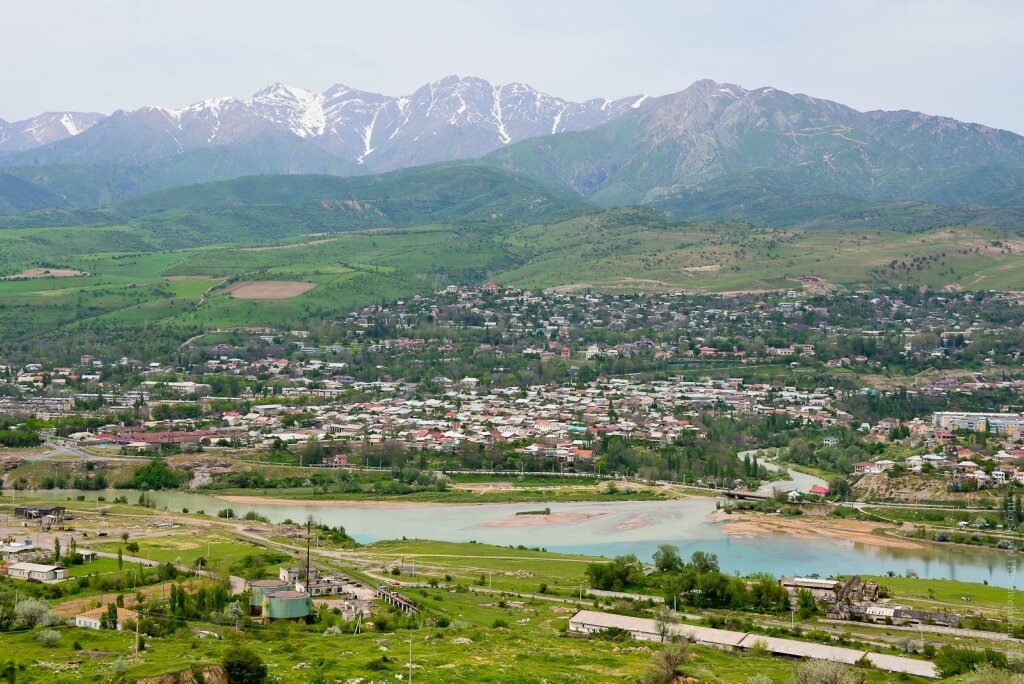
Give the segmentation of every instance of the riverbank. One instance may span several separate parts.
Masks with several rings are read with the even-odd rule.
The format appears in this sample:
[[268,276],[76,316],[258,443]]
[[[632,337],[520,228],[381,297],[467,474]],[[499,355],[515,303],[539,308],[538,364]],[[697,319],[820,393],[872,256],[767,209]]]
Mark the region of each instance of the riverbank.
[[628,487],[621,485],[610,491],[606,485],[588,487],[564,486],[525,487],[519,486],[493,487],[477,484],[470,486],[454,486],[444,490],[423,490],[400,494],[324,491],[316,487],[242,489],[204,489],[196,492],[219,499],[247,503],[290,503],[314,506],[335,504],[364,506],[387,505],[461,504],[542,503],[556,502],[662,501],[690,498],[696,493],[682,486],[664,485],[641,485],[629,483]]

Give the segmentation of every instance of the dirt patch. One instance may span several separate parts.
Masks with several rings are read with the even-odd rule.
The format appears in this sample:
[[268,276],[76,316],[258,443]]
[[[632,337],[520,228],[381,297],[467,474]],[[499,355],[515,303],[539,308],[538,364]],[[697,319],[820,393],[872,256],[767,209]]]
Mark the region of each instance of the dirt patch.
[[36,268],[32,268],[13,275],[0,278],[0,280],[30,279],[43,278],[60,278],[81,276],[88,275],[88,273],[72,269],[50,268],[52,269]]
[[315,288],[317,284],[301,281],[250,281],[233,284],[223,291],[236,298],[245,299],[283,299],[294,298]]
[[244,248],[239,249],[239,251],[250,252],[254,252],[271,251],[301,248],[325,244],[337,241],[338,238],[331,238],[327,239],[321,239],[312,241],[279,245]]
[[513,484],[506,482],[491,482],[489,483],[462,483],[454,484],[451,488],[466,491],[470,491],[478,493],[487,493],[501,491],[507,491],[514,488]]
[[800,518],[784,518],[776,516],[757,514],[733,514],[725,517],[727,521],[722,527],[722,532],[728,535],[754,537],[772,534],[778,534],[807,539],[831,538],[839,541],[863,544],[886,548],[909,549],[925,548],[920,544],[903,538],[874,534],[878,528],[895,529],[891,526],[865,521],[821,518],[816,516],[808,519]]
[[717,272],[721,270],[721,264],[712,264],[708,265],[685,267],[680,270],[690,273],[695,272]]
[[395,508],[429,506],[475,505],[473,504],[455,504],[427,502],[369,500],[352,500],[294,499],[238,495],[220,495],[215,498],[234,504],[263,505],[299,505],[311,507],[345,507],[368,508]]

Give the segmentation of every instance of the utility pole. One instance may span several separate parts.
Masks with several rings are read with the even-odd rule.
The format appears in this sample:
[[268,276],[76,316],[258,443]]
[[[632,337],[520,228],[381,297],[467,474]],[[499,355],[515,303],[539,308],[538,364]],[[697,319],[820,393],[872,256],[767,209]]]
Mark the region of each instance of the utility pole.
[[308,594],[309,592],[309,583],[310,561],[310,541],[312,517],[311,516],[307,518],[307,541],[305,575],[305,587]]

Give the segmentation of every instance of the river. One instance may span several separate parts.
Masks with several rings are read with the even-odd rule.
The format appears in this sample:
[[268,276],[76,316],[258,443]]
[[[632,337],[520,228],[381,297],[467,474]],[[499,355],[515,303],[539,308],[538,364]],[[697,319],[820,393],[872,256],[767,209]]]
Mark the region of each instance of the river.
[[[154,492],[150,495],[158,507],[177,512],[185,508],[213,515],[222,508],[232,508],[238,517],[251,510],[266,516],[274,523],[288,519],[301,522],[312,516],[320,523],[344,526],[351,536],[362,543],[402,537],[536,547],[556,551],[607,556],[631,553],[648,560],[659,544],[676,544],[686,557],[696,549],[717,554],[723,570],[745,574],[764,570],[774,575],[820,575],[905,573],[909,568],[921,577],[955,579],[1011,587],[1020,559],[992,552],[953,548],[895,549],[823,537],[810,539],[767,533],[752,537],[725,535],[719,524],[706,520],[715,507],[715,499],[703,498],[663,501],[446,505],[415,504],[387,505],[346,502],[277,502],[268,498],[252,504],[229,503],[213,496],[182,492]],[[84,492],[56,491],[32,492],[31,497],[62,501],[80,495],[93,502],[101,494],[109,501],[116,495],[125,493],[132,502],[139,493],[126,491]],[[515,516],[516,512],[547,508],[551,509],[551,516]],[[1018,563],[1012,572],[1007,561]]]
[[770,495],[777,489],[787,490],[791,489],[805,493],[815,486],[828,486],[827,482],[819,477],[788,468],[788,469],[772,460],[755,458],[758,450],[741,451],[737,455],[741,460],[748,455],[757,463],[764,466],[768,471],[777,473],[785,471],[788,479],[764,482],[758,489],[758,493]]

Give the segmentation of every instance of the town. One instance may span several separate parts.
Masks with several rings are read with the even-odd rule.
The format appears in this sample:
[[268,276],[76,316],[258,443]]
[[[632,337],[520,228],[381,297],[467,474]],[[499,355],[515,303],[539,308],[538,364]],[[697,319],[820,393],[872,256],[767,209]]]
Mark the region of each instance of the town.
[[[1020,641],[1015,615],[962,581],[936,599],[936,588],[911,568],[869,572],[823,557],[772,578],[698,552],[686,563],[672,544],[649,542],[653,559],[628,555],[557,570],[574,558],[527,543],[516,531],[572,530],[582,521],[618,514],[604,506],[655,506],[618,517],[617,533],[666,525],[674,506],[696,505],[690,525],[707,525],[729,540],[804,540],[821,550],[853,540],[868,547],[992,554],[992,562],[1019,557],[1024,519],[1024,420],[1019,350],[1023,309],[1005,294],[918,291],[826,292],[810,279],[797,291],[732,295],[518,290],[487,282],[369,306],[301,330],[258,327],[211,330],[182,341],[171,358],[113,358],[102,348],[8,355],[0,383],[0,456],[4,470],[3,582],[17,594],[8,608],[27,626],[67,622],[97,635],[122,633],[135,657],[179,633],[206,640],[292,623],[325,635],[388,633],[397,628],[466,623],[437,602],[452,591],[454,611],[482,611],[494,625],[529,623],[546,602],[565,612],[567,631],[589,650],[611,634],[638,642],[680,639],[699,648],[839,664],[868,663],[874,672],[929,679],[961,671],[963,654],[948,643],[966,638],[999,664],[1005,638]],[[512,516],[483,523],[512,531],[511,548],[443,541],[357,542],[341,524],[354,509],[316,507],[329,502],[370,507],[376,517],[420,509],[426,523],[437,503],[511,505]],[[333,665],[307,652],[289,667],[326,671]],[[303,507],[300,520],[283,519],[275,505]],[[379,672],[390,667],[383,659],[358,666]],[[212,664],[199,674],[215,681],[220,671]],[[456,645],[477,639],[460,630]],[[433,528],[442,541],[453,531]]]

